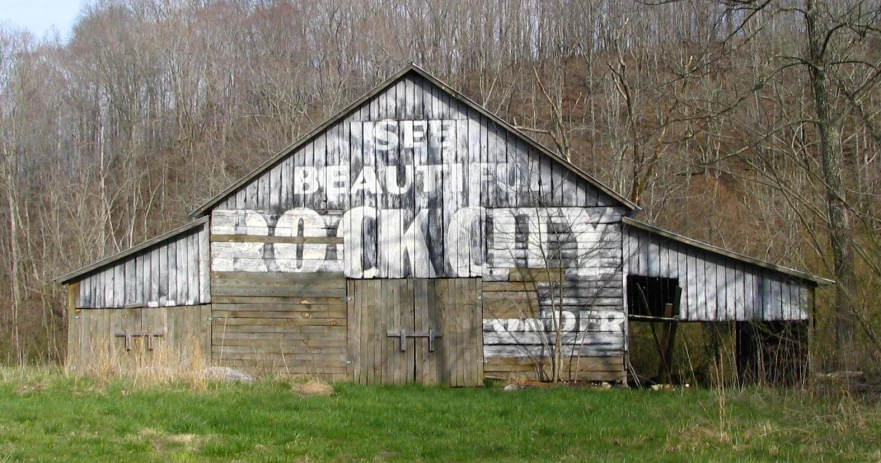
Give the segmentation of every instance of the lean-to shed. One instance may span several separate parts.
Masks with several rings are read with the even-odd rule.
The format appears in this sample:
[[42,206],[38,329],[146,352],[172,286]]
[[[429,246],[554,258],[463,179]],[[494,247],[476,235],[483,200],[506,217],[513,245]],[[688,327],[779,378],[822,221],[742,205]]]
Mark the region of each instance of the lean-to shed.
[[68,366],[82,370],[104,361],[125,363],[138,356],[185,365],[225,365],[253,371],[313,375],[365,383],[442,383],[456,386],[481,385],[485,377],[545,377],[553,364],[557,327],[562,335],[562,369],[566,378],[624,381],[628,318],[635,287],[645,302],[640,314],[648,317],[662,287],[681,287],[680,317],[686,320],[801,320],[808,316],[818,278],[723,251],[634,221],[635,205],[416,66],[409,66],[197,209],[189,225],[57,279],[70,288]]

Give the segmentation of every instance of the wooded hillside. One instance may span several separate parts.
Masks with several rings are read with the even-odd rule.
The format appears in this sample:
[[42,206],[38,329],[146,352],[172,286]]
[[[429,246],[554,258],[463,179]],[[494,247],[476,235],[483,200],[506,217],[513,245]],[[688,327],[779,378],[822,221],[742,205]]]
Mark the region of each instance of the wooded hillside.
[[881,280],[881,87],[881,0],[741,0],[627,1],[605,0],[405,0],[401,1],[281,0],[99,1],[84,9],[69,38],[37,38],[24,31],[0,28],[0,364],[63,359],[65,293],[51,279],[187,222],[190,211],[408,63],[415,62],[642,206],[642,220],[751,256],[836,279],[840,284],[818,293],[813,339],[819,367],[879,367],[881,309],[876,292]]

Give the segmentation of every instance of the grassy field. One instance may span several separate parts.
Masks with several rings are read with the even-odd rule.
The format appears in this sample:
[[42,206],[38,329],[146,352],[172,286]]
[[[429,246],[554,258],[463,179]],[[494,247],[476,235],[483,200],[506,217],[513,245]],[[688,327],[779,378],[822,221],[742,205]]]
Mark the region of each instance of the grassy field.
[[506,392],[498,388],[462,389],[410,387],[367,387],[338,383],[334,397],[301,397],[293,392],[291,381],[272,380],[249,384],[210,384],[194,389],[192,384],[150,385],[131,380],[105,381],[68,377],[54,371],[0,370],[0,461],[572,461],[881,461],[881,404],[864,399],[818,398],[802,392],[688,390],[668,392],[555,388]]

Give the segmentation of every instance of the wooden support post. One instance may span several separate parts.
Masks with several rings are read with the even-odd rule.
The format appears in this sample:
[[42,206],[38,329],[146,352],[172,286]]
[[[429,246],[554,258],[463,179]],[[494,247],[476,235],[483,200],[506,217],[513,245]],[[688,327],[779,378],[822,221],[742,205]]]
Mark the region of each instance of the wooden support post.
[[[671,321],[664,324],[659,343],[660,344],[662,361],[659,368],[658,377],[665,382],[670,382],[671,378],[675,343],[675,335],[678,325],[678,321]],[[674,312],[673,308],[673,304],[667,303],[664,310],[664,316],[671,318]]]
[[761,341],[759,335],[759,331],[756,327],[757,322],[736,322],[736,357],[738,384],[742,386],[758,383],[759,377],[761,359]]
[[662,361],[659,367],[658,377],[663,381],[668,383],[671,381],[675,341],[675,336],[678,326],[678,321],[677,317],[679,313],[679,301],[681,297],[681,288],[677,286],[673,296],[673,302],[665,304],[664,309],[663,318],[672,320],[664,324],[659,343],[659,351],[661,355]]

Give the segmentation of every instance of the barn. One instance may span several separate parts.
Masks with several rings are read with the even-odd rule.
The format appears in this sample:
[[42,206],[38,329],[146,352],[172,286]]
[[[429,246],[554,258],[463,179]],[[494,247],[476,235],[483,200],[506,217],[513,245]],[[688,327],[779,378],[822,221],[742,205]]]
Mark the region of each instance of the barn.
[[68,369],[82,371],[109,365],[120,370],[144,360],[177,367],[230,366],[251,372],[314,376],[363,383],[482,385],[485,378],[548,378],[555,365],[565,380],[625,381],[629,324],[645,321],[662,323],[668,340],[679,322],[802,323],[810,317],[815,287],[831,281],[716,248],[637,221],[637,206],[418,67],[410,65],[195,210],[190,224],[56,279],[68,288]]

